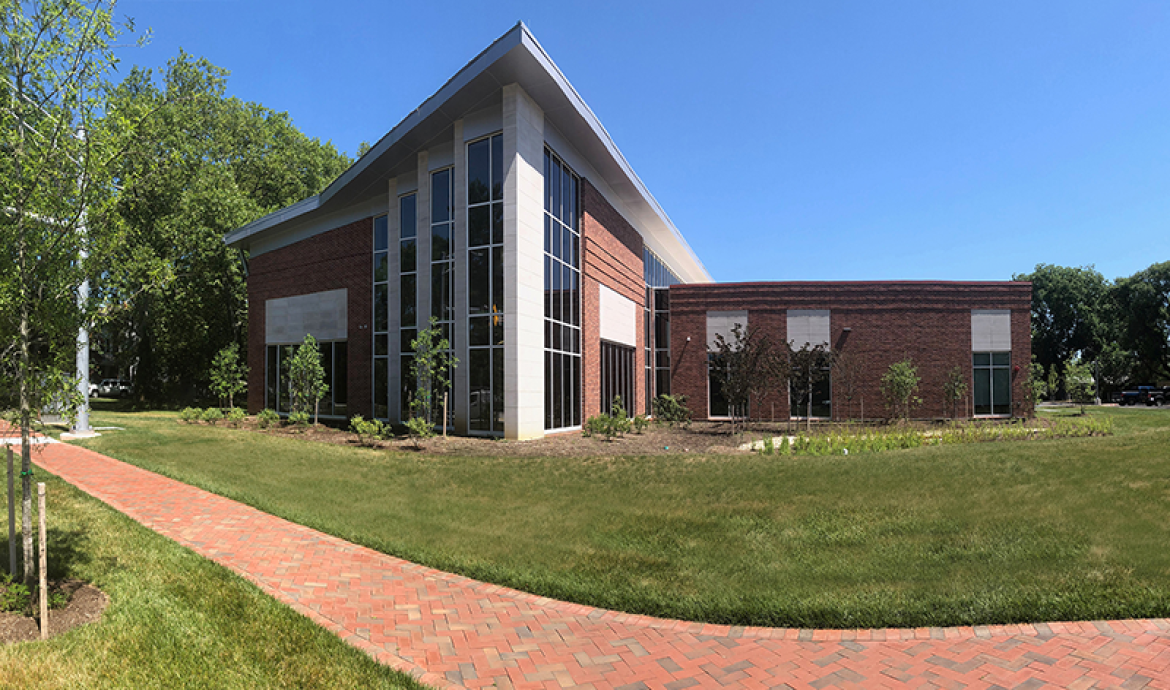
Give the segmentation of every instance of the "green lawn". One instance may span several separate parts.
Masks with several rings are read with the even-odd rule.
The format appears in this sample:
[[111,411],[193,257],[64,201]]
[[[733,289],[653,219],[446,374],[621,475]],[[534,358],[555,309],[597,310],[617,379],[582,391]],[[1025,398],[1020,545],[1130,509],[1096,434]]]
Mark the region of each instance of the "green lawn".
[[[108,594],[112,602],[99,623],[82,626],[46,642],[22,643],[0,647],[0,688],[161,688],[421,688],[409,678],[380,665],[325,630],[267,596],[245,580],[150,531],[41,470],[36,477],[48,485],[50,577],[75,577],[93,582]],[[0,495],[0,534],[7,535],[7,508]],[[5,569],[8,552],[0,547]]]
[[99,413],[94,423],[127,427],[85,444],[96,450],[231,497],[295,521],[416,562],[552,597],[633,612],[723,623],[787,626],[858,627],[976,624],[1022,621],[1170,616],[1170,410],[1109,410],[1117,433],[1112,437],[934,447],[847,457],[675,456],[578,459],[488,459],[402,454],[317,444],[220,428],[180,425],[170,413]]

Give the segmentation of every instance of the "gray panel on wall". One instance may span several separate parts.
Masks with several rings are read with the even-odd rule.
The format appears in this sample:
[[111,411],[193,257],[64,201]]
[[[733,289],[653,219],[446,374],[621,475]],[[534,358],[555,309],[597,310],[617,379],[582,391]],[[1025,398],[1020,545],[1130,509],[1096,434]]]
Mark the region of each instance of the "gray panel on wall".
[[291,344],[301,342],[306,334],[311,334],[319,341],[347,339],[347,288],[290,297],[266,300],[266,313],[265,336],[267,344]]
[[716,340],[716,335],[721,335],[726,340],[730,340],[732,336],[732,329],[737,324],[746,329],[748,325],[748,313],[745,309],[741,311],[707,311],[707,345],[708,351],[717,351]]
[[1011,351],[1011,310],[972,310],[971,315],[972,341],[972,350],[981,352],[994,351]]
[[830,321],[830,310],[787,310],[787,337],[793,348],[798,349],[806,345],[817,346],[817,345],[828,346],[831,338]]

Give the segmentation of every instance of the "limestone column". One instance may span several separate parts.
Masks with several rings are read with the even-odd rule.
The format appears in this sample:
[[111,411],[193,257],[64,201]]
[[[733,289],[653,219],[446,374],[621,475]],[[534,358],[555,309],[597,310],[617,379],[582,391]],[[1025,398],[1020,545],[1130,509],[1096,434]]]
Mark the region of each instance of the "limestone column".
[[505,327],[505,437],[512,440],[543,436],[544,400],[543,301],[543,167],[544,132],[543,112],[517,83],[503,86],[504,218]]

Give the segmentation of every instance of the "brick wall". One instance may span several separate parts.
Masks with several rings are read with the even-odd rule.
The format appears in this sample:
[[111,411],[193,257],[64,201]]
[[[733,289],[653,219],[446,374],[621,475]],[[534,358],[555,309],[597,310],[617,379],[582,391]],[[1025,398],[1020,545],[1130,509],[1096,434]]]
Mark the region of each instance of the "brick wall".
[[[970,310],[975,309],[1011,309],[1013,384],[1012,399],[1016,415],[1030,415],[1022,387],[1030,359],[1031,283],[1011,282],[952,283],[944,282],[811,282],[678,285],[671,287],[672,392],[685,395],[696,420],[707,417],[706,311],[747,310],[750,327],[759,327],[773,342],[782,343],[787,339],[787,309],[829,309],[831,342],[835,350],[859,363],[853,400],[845,401],[839,382],[834,383],[833,416],[840,419],[862,417],[887,417],[880,393],[880,377],[892,363],[909,357],[919,369],[921,405],[915,416],[929,418],[949,416],[941,394],[947,372],[958,365],[966,377],[969,392],[958,414],[970,416],[972,377]],[[752,417],[785,419],[789,416],[788,397],[782,390],[752,404]]]
[[367,218],[254,257],[249,262],[248,290],[249,308],[248,363],[249,367],[248,410],[253,414],[264,408],[265,378],[265,300],[295,296],[342,288],[347,288],[348,409],[351,415],[371,416],[371,399],[372,361],[370,324],[372,312],[372,218]]
[[604,285],[637,304],[637,341],[635,355],[635,401],[625,401],[625,407],[633,413],[639,412],[644,408],[645,336],[642,311],[645,305],[645,287],[642,256],[643,244],[641,236],[604,198],[586,179],[581,179],[582,231],[582,340],[583,396],[582,421],[600,412],[600,330],[599,313],[600,285]]

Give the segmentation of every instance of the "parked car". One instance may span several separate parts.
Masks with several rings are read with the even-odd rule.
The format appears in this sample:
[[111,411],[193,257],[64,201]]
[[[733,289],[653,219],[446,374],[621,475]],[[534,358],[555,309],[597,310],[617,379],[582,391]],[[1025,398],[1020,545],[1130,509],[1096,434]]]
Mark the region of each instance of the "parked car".
[[128,381],[119,379],[103,379],[97,388],[97,395],[101,397],[114,398],[129,397],[133,391],[132,383]]
[[1166,400],[1164,390],[1153,386],[1139,386],[1133,389],[1123,391],[1121,395],[1120,405],[1125,406],[1134,406],[1141,404],[1148,406],[1160,406],[1164,404]]

